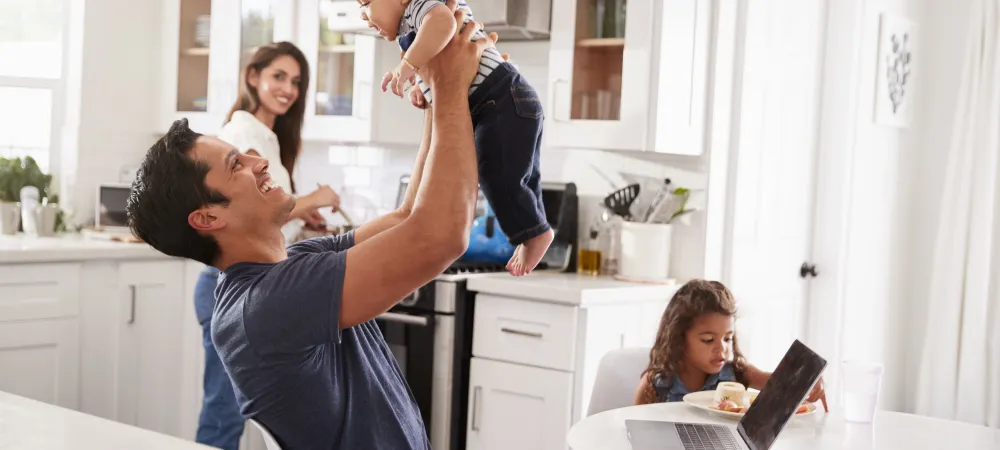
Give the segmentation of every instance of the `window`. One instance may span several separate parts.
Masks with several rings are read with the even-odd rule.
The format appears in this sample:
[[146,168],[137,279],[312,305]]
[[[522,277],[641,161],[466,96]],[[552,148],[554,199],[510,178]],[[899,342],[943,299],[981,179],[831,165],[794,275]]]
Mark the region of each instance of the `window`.
[[49,172],[52,152],[62,125],[60,119],[64,85],[64,47],[67,25],[67,0],[0,0],[0,62],[0,105],[5,105],[0,110],[0,157],[34,157],[44,172]]

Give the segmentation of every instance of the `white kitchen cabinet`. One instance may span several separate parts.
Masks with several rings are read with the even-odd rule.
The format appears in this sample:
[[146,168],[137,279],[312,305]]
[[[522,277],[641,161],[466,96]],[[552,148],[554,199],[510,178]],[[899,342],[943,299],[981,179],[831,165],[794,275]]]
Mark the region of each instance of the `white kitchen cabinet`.
[[633,284],[614,280],[609,277],[590,277],[569,273],[537,273],[527,277],[487,276],[469,279],[467,289],[476,292],[467,427],[467,448],[472,449],[514,448],[523,449],[567,449],[566,435],[571,425],[584,418],[588,409],[601,358],[610,351],[627,347],[652,347],[663,310],[678,286]]
[[80,372],[79,321],[76,317],[43,320],[0,322],[0,387],[1,391],[68,408],[75,409],[79,406]]
[[576,20],[553,21],[549,57],[549,97],[545,128],[549,145],[556,147],[647,151],[694,156],[702,152],[707,97],[706,92],[711,34],[711,0],[646,1],[629,2],[612,13],[598,8],[600,3],[615,11],[614,5],[624,5],[626,0],[553,0],[553,17],[568,17]]
[[377,37],[352,33],[366,28],[356,2],[340,0],[165,0],[163,4],[163,38],[160,111],[154,128],[164,133],[175,119],[187,118],[193,130],[207,134],[217,134],[237,98],[241,82],[241,71],[259,45],[276,41],[291,41],[304,53],[308,62],[309,88],[299,94],[307,101],[302,139],[309,141],[414,145],[419,143],[423,112],[410,106],[408,101],[380,91],[381,76],[400,62],[398,45]]
[[566,448],[565,433],[571,423],[572,374],[561,371],[495,361],[473,357],[470,364],[470,386],[469,417],[466,446],[467,450],[549,450]]
[[375,36],[353,33],[367,27],[361,18],[357,2],[338,0],[301,0],[299,4],[299,14],[296,44],[302,49],[310,63],[310,83],[307,95],[306,116],[303,132],[304,140],[356,143],[373,143],[414,145],[418,143],[423,122],[421,111],[411,106],[408,101],[381,91],[381,77],[400,62],[400,50],[397,44]]
[[174,120],[187,117],[193,130],[207,134],[216,134],[221,127],[229,110],[236,99],[240,82],[240,70],[260,44],[292,39],[295,16],[293,2],[277,0],[163,0],[163,34],[160,111],[154,128],[165,132]]
[[182,362],[181,342],[183,302],[190,301],[184,294],[184,263],[180,261],[151,261],[147,262],[126,262],[119,265],[116,314],[110,318],[114,322],[106,324],[117,331],[114,344],[115,409],[113,418],[120,422],[171,435],[179,436]]

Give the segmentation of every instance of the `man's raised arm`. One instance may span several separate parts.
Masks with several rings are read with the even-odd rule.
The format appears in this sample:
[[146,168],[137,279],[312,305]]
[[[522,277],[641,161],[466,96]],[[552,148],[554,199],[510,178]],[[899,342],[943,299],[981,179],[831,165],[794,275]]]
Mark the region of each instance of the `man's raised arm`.
[[[477,72],[481,52],[493,42],[485,38],[471,43],[472,34],[481,27],[471,23],[462,31],[457,33],[441,53],[420,71],[435,94],[431,145],[410,215],[399,225],[370,237],[346,251],[346,267],[339,319],[340,328],[347,328],[370,320],[388,309],[402,298],[430,281],[461,255],[466,249],[478,191],[477,167],[472,124],[467,98],[468,86]],[[455,13],[456,24],[461,25],[465,14],[460,10]]]

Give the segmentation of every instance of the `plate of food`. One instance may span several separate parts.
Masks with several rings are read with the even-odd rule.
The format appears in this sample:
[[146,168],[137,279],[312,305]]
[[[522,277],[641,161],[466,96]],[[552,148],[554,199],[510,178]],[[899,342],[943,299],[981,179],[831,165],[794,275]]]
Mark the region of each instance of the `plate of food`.
[[[760,392],[754,389],[747,389],[740,383],[725,382],[720,384],[715,391],[701,391],[688,394],[683,397],[684,402],[694,407],[719,416],[735,420],[741,419]],[[793,417],[807,416],[816,413],[817,407],[810,403],[802,403]]]

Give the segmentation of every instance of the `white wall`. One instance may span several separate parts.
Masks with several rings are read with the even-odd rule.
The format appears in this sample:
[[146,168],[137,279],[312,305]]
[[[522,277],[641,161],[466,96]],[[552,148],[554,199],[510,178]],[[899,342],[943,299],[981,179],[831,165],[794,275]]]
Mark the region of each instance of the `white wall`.
[[[886,12],[903,16],[924,24],[923,0],[830,0],[824,84],[824,100],[818,173],[817,211],[814,240],[814,257],[822,274],[812,283],[809,326],[810,340],[829,361],[827,380],[835,398],[839,392],[839,364],[844,358],[883,362],[887,368],[882,407],[901,410],[907,376],[904,369],[903,332],[905,321],[900,306],[905,304],[904,289],[907,267],[906,241],[908,222],[905,214],[910,180],[904,164],[912,157],[919,129],[916,123],[903,130],[874,123],[876,83],[884,80],[877,71],[880,14]],[[914,98],[921,97],[919,72],[914,71]],[[914,60],[921,58],[919,46],[930,38],[923,34],[914,51]]]
[[70,220],[75,223],[93,225],[96,186],[103,182],[117,182],[122,166],[136,166],[156,139],[152,127],[158,86],[156,75],[158,67],[162,23],[158,20],[159,1],[91,0],[74,2],[74,7],[83,7],[83,22],[77,25],[69,58],[81,64],[71,66],[67,91],[69,99],[80,98],[69,103],[60,156],[59,189],[63,204],[72,214]]
[[[925,0],[922,27],[923,57],[917,67],[923,75],[916,119],[919,138],[901,165],[907,176],[908,196],[903,214],[907,227],[907,251],[905,259],[908,263],[905,280],[897,305],[902,326],[900,340],[904,350],[901,372],[907,374],[903,387],[906,392],[916,392],[916,374],[919,367],[920,347],[927,317],[929,280],[931,274],[934,242],[941,208],[941,184],[948,161],[947,155],[958,94],[972,0],[950,0],[946,2]],[[915,407],[913,396],[905,396],[902,405],[904,411],[912,412]]]

